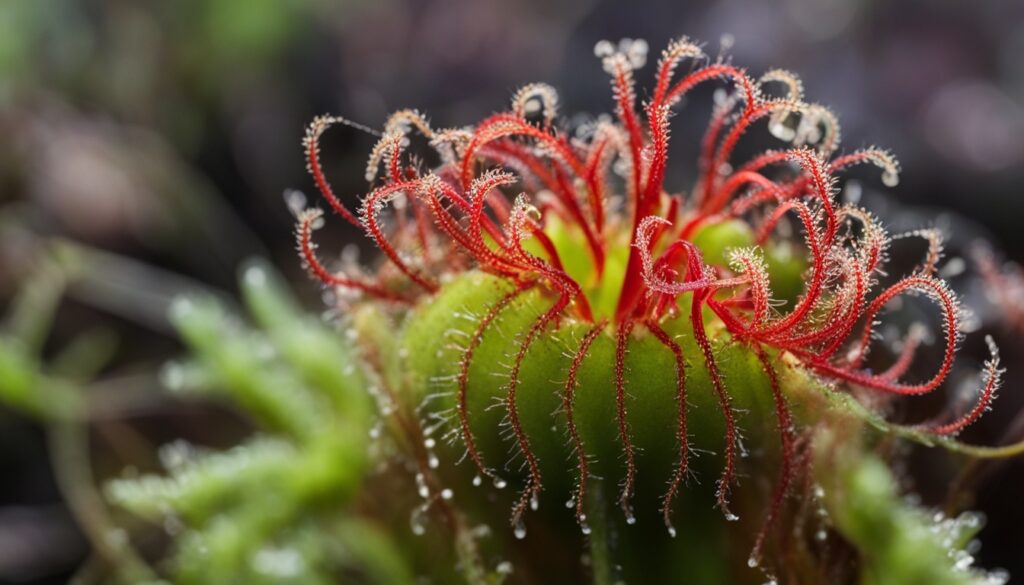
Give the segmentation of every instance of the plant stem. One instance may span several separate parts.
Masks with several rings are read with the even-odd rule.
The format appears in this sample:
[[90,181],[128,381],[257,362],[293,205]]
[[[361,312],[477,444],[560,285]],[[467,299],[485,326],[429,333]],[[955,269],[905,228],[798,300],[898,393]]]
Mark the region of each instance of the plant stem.
[[587,525],[590,527],[589,544],[593,585],[611,585],[615,582],[614,567],[612,557],[610,532],[610,521],[606,505],[602,481],[595,481],[585,496],[586,500]]
[[101,498],[94,489],[92,473],[89,465],[88,442],[88,431],[81,421],[71,419],[53,421],[47,426],[49,448],[58,487],[99,557],[113,568],[122,582],[133,583],[154,579],[155,575],[127,541],[116,538],[116,527],[108,515]]

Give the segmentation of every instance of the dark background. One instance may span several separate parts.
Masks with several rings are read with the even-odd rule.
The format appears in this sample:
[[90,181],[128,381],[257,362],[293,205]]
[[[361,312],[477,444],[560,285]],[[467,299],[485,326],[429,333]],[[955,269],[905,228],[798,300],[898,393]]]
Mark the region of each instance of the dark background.
[[[769,0],[593,2],[470,0],[2,0],[0,14],[0,305],[5,304],[32,265],[41,237],[66,237],[188,276],[192,285],[233,290],[237,264],[252,253],[270,256],[316,310],[318,289],[300,275],[282,192],[289,187],[310,190],[300,146],[304,126],[314,115],[331,112],[377,127],[392,110],[413,106],[430,114],[435,127],[461,126],[502,108],[518,85],[545,81],[560,89],[564,112],[600,113],[611,109],[609,84],[592,52],[599,39],[644,38],[651,44],[651,62],[669,39],[684,34],[705,42],[708,54],[717,55],[724,34],[736,41],[727,54],[756,74],[777,66],[796,72],[803,78],[808,100],[827,104],[841,117],[845,150],[874,144],[893,149],[904,166],[900,184],[880,203],[882,215],[892,224],[941,225],[953,236],[952,252],[980,236],[1012,259],[1024,259],[1024,58],[1024,1]],[[0,582],[63,582],[87,550],[53,485],[41,432],[28,419],[0,408]],[[107,376],[153,368],[177,349],[160,324],[163,308],[73,298],[61,306],[51,344],[99,322],[117,332],[123,342]],[[1024,513],[1018,501],[1024,485],[1024,464],[993,465],[975,505],[989,516],[979,563],[1024,575]],[[1010,373],[996,409],[964,439],[990,443],[1007,439],[1023,407],[1021,332],[1006,329],[976,281],[964,281],[968,300],[1001,343]],[[129,430],[157,443],[178,435],[212,443],[229,441],[240,425],[229,413],[162,404],[130,421]],[[324,156],[339,194],[362,194],[364,155],[374,139],[355,131],[338,130],[324,142]],[[688,186],[707,109],[699,96],[674,119],[669,185]],[[907,481],[926,495],[941,494],[948,479],[925,457]],[[323,235],[324,252],[360,239],[355,230],[333,220]],[[970,338],[964,348],[971,356],[981,342]],[[650,64],[638,77],[643,88],[649,81]],[[138,391],[158,393],[155,383]]]

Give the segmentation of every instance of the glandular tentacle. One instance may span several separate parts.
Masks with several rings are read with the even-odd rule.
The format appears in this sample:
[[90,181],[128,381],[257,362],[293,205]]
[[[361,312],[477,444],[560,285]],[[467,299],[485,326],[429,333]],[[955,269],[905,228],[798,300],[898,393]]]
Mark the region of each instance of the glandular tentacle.
[[457,405],[461,435],[469,457],[474,463],[480,474],[496,479],[497,477],[493,470],[486,466],[476,444],[470,425],[468,406],[468,392],[470,367],[476,351],[483,340],[484,336],[494,323],[502,311],[506,309],[526,288],[521,286],[517,286],[502,296],[486,312],[469,339],[460,359],[457,381],[458,390]]
[[628,345],[633,328],[633,322],[628,322],[619,326],[616,339],[615,370],[616,415],[619,437],[622,444],[623,454],[626,464],[626,471],[622,484],[619,501],[628,523],[632,524],[635,520],[632,503],[635,488],[636,472],[635,450],[632,438],[632,431],[627,417],[626,400],[626,382],[625,361]]
[[581,340],[578,348],[572,358],[563,394],[563,409],[566,415],[567,427],[578,462],[578,484],[575,496],[575,511],[578,523],[586,530],[585,500],[587,484],[589,480],[589,462],[585,447],[576,425],[574,413],[575,394],[579,383],[578,377],[580,369],[592,344],[602,332],[607,325],[607,320],[603,320],[596,325],[590,328]]
[[662,512],[665,525],[670,535],[675,536],[676,532],[672,520],[672,507],[674,500],[682,485],[688,471],[689,453],[689,439],[687,427],[687,410],[685,362],[681,346],[654,321],[647,321],[646,326],[658,340],[662,344],[672,352],[674,360],[677,386],[676,399],[678,410],[678,423],[676,435],[679,446],[679,457],[670,480],[668,489],[662,500]]
[[528,506],[535,506],[542,487],[539,461],[531,446],[522,424],[516,399],[522,367],[530,347],[542,331],[563,313],[570,300],[567,296],[561,296],[552,307],[536,319],[527,330],[516,353],[509,376],[509,380],[506,389],[505,404],[511,428],[518,448],[525,460],[528,471],[528,478],[520,497],[513,507],[511,518],[516,531],[525,534],[521,528],[522,516]]

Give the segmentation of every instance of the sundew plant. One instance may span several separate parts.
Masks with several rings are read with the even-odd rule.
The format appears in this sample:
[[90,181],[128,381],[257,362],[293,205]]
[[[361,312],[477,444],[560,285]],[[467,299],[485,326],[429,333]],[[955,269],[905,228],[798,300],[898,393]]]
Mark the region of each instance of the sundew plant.
[[[526,538],[526,515],[537,510],[549,481],[571,510],[583,534],[593,536],[592,509],[607,523],[605,506],[614,502],[627,525],[637,524],[636,500],[655,504],[668,537],[678,536],[676,501],[688,489],[696,452],[709,452],[701,466],[719,465],[713,498],[725,521],[740,520],[730,505],[739,472],[776,477],[753,539],[747,566],[756,568],[796,486],[815,481],[815,458],[835,458],[843,419],[858,411],[849,397],[860,390],[891,396],[927,394],[939,388],[951,372],[962,333],[959,300],[937,273],[942,256],[941,233],[930,228],[896,236],[923,238],[927,252],[912,272],[896,279],[882,277],[893,238],[869,210],[838,200],[840,177],[854,165],[875,165],[885,186],[896,186],[900,170],[893,156],[877,147],[839,154],[839,122],[828,108],[805,101],[798,76],[774,69],[757,78],[723,60],[708,61],[699,46],[683,38],[663,50],[648,101],[638,105],[634,76],[647,58],[644,41],[602,42],[594,48],[611,80],[616,113],[570,129],[560,124],[557,92],[546,84],[529,84],[515,94],[510,108],[471,127],[435,130],[417,111],[399,111],[388,120],[366,168],[372,188],[354,213],[333,193],[319,162],[318,139],[339,118],[321,117],[310,126],[305,143],[310,171],[330,208],[367,233],[388,260],[368,276],[350,267],[335,273],[317,258],[311,236],[323,219],[318,208],[300,212],[297,247],[312,275],[347,294],[343,303],[358,312],[369,303],[396,320],[400,386],[420,407],[428,437],[436,432],[475,473],[474,486],[487,477],[499,488],[511,474],[518,489],[509,518],[516,538]],[[880,371],[865,366],[882,311],[901,295],[926,297],[941,315],[942,357],[926,380],[910,379],[924,328],[911,325],[892,364]],[[706,83],[723,84],[702,139],[697,182],[687,193],[671,193],[665,185],[672,111],[693,88]],[[924,440],[954,435],[981,416],[993,400],[1000,376],[998,351],[989,338],[991,357],[984,367],[973,408],[898,429]],[[739,161],[733,154],[747,130],[762,120],[781,146]],[[413,140],[427,141],[439,163],[431,166],[411,151]],[[806,497],[828,498],[819,487]],[[742,463],[756,444],[759,456]]]
[[[248,326],[213,298],[181,298],[171,315],[191,353],[163,370],[165,383],[180,395],[228,398],[253,417],[259,432],[245,444],[221,454],[177,442],[161,452],[166,474],[115,479],[104,492],[134,536],[155,532],[170,536],[165,546],[135,552],[131,538],[108,550],[121,580],[196,583],[922,583],[1005,583],[1006,573],[973,566],[983,518],[966,510],[927,508],[903,488],[898,471],[910,445],[945,449],[957,458],[1002,458],[1024,453],[1024,444],[995,447],[967,445],[954,437],[991,408],[1002,374],[997,346],[985,337],[990,356],[979,368],[957,360],[966,317],[956,294],[942,278],[943,235],[933,227],[891,234],[882,220],[844,195],[844,179],[866,165],[883,188],[897,185],[900,171],[893,154],[878,148],[843,151],[836,114],[806,99],[798,75],[778,68],[756,76],[684,38],[670,43],[657,61],[649,90],[636,89],[649,49],[644,41],[599,42],[594,51],[611,80],[614,116],[565,117],[553,87],[532,83],[515,92],[509,108],[468,127],[436,128],[417,110],[398,111],[378,132],[333,115],[314,119],[303,143],[310,173],[331,215],[289,192],[301,262],[329,291],[329,323],[302,315],[268,266],[256,263],[242,272],[242,290],[254,324]],[[321,160],[320,137],[337,124],[378,136],[366,166],[367,193],[358,200],[334,193]],[[380,255],[363,264],[347,253],[336,263],[317,250],[315,232],[336,218],[363,230]],[[704,134],[671,123],[695,89],[717,86]],[[938,392],[971,367],[970,400],[920,408],[919,396]],[[669,161],[672,132],[676,141],[700,141],[697,161]],[[30,382],[33,365],[12,349],[0,366]],[[51,412],[20,389],[23,403],[46,418],[74,419],[77,411]],[[688,165],[693,184],[672,184],[669,165]],[[982,271],[991,280],[1001,276],[989,258]],[[41,376],[59,393],[70,392],[65,383]]]

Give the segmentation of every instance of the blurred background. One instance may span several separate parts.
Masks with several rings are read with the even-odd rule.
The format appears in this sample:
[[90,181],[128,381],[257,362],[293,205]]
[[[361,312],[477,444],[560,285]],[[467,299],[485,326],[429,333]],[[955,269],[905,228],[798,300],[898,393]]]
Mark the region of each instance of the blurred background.
[[[1007,259],[1024,261],[1024,2],[944,0],[732,0],[651,1],[357,0],[1,0],[0,5],[0,308],[6,307],[40,253],[41,241],[67,238],[90,247],[99,268],[61,304],[48,345],[98,326],[118,340],[103,374],[136,396],[133,416],[93,428],[106,445],[158,444],[179,436],[210,445],[230,445],[246,426],[226,410],[137,398],[158,395],[157,366],[179,349],[163,320],[168,297],[192,287],[232,292],[239,262],[254,254],[268,257],[298,288],[312,310],[320,310],[319,289],[303,277],[293,253],[292,220],[281,194],[288,188],[310,189],[300,146],[305,124],[316,114],[335,113],[376,128],[392,110],[413,106],[429,114],[435,126],[461,126],[502,108],[518,85],[541,80],[560,89],[564,112],[610,112],[609,84],[592,52],[596,40],[644,37],[655,55],[671,38],[685,35],[704,41],[711,56],[723,50],[755,74],[780,66],[801,75],[810,101],[828,105],[841,117],[845,150],[876,144],[894,150],[904,167],[901,183],[872,206],[890,225],[939,225],[952,235],[951,253],[982,237]],[[56,489],[43,433],[30,419],[0,406],[0,583],[61,583],[74,573],[89,549]],[[1024,508],[1019,506],[1024,467],[1019,461],[989,467],[975,505],[989,516],[978,563],[1024,576]],[[992,444],[1018,434],[1024,401],[1022,336],[985,297],[984,283],[967,279],[960,283],[981,324],[993,328],[1009,369],[1008,382],[994,412],[964,438]],[[372,137],[350,129],[329,133],[322,151],[337,192],[353,197],[365,191],[362,168]],[[685,108],[674,121],[671,183],[688,186],[708,107]],[[361,240],[359,234],[339,220],[322,236],[325,251]],[[925,459],[911,486],[928,498],[930,477]],[[116,457],[97,452],[97,467],[115,466]],[[984,346],[971,339],[968,353]]]

